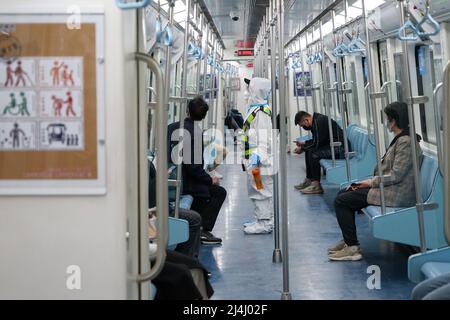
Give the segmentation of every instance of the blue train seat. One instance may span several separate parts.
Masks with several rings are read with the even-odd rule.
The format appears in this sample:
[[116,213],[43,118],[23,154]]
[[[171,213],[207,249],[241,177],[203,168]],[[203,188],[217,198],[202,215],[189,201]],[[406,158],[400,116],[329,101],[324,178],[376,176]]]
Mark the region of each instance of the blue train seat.
[[408,278],[413,282],[418,283],[426,279],[432,278],[446,273],[450,273],[450,247],[446,247],[444,248],[431,250],[424,253],[420,253],[410,256],[408,260]]
[[[430,204],[435,203],[438,207],[424,212],[426,241],[427,248],[432,249],[446,247],[446,243],[443,225],[444,225],[443,200],[443,179],[439,172],[437,160],[430,156],[424,155],[420,170],[422,189],[422,198],[425,204]],[[381,214],[381,207],[377,206],[370,206],[362,210],[369,218],[371,222],[371,229],[374,237],[377,238],[410,245],[415,246],[420,246],[420,241],[417,212],[415,207],[405,208],[387,208],[385,216]]]
[[[357,153],[350,160],[350,171],[351,177],[350,181],[361,180],[373,175],[373,171],[376,164],[376,152],[375,147],[369,140],[367,131],[353,124],[347,128],[347,135],[353,151]],[[322,159],[320,163],[322,167],[326,172],[326,181],[330,183],[341,184],[347,181],[346,161],[343,159],[336,160],[336,165],[334,168],[332,160],[328,159]]]
[[177,244],[185,242],[189,239],[189,225],[187,221],[183,219],[178,219],[170,217],[169,218],[169,229],[168,248],[173,251]]

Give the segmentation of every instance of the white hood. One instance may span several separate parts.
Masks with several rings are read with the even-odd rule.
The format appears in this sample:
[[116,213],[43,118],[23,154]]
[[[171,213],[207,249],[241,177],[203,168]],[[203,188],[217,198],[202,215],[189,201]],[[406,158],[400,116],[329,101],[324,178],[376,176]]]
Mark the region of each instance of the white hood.
[[267,79],[263,78],[253,78],[250,83],[248,91],[249,93],[248,107],[249,106],[253,104],[263,104],[267,103],[267,98],[268,100],[271,90],[271,81]]

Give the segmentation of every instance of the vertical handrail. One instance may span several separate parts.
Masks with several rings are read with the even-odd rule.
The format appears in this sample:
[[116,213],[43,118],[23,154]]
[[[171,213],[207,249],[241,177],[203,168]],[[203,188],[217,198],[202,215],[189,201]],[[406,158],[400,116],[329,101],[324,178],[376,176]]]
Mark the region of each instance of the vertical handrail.
[[449,60],[444,70],[443,77],[443,106],[444,124],[443,128],[444,130],[443,134],[444,156],[445,161],[444,164],[444,195],[448,195],[446,196],[444,198],[444,207],[445,211],[444,218],[444,229],[447,242],[450,246],[450,197],[448,196],[450,189],[450,163],[449,159],[450,153],[450,140],[448,136],[450,133],[449,131],[450,127],[450,60]]
[[[324,90],[324,107],[325,112],[328,119],[328,126],[330,141],[330,145],[332,160],[333,168],[337,167],[336,166],[336,162],[334,136],[332,128],[331,111],[332,99],[328,99],[331,97],[330,96],[326,91],[328,90]],[[325,46],[322,46],[322,53],[324,58],[321,63],[322,63],[322,76],[325,83],[326,80],[326,74],[325,61],[326,57],[325,50]],[[323,41],[323,23],[321,19],[320,24],[320,39],[322,43]],[[329,108],[327,108],[327,105],[329,105]]]
[[[166,59],[165,74],[164,72],[165,78],[165,98],[167,110],[170,110],[170,94],[171,96],[170,88],[171,74],[172,70],[171,65],[171,55],[172,53],[171,46],[166,46]],[[167,2],[169,7],[168,10],[169,18],[168,25],[172,25],[174,20],[174,5],[175,5],[173,0],[168,0]],[[176,196],[175,203],[175,207],[178,207],[180,202],[180,198]],[[177,181],[176,190],[177,190],[176,195],[178,195],[178,189],[180,189],[180,183],[181,182]],[[179,211],[175,209],[175,217],[178,218],[179,216]]]
[[444,171],[443,170],[444,160],[443,162],[442,151],[441,128],[440,124],[441,122],[440,111],[438,105],[438,94],[439,92],[442,88],[444,84],[445,83],[441,82],[436,87],[433,92],[433,103],[435,119],[436,138],[438,161],[440,173],[443,175]]
[[[387,81],[381,86],[380,90],[383,94],[384,92],[384,100],[385,108],[389,103],[389,93],[387,90],[388,86],[393,84],[393,82],[391,81]],[[388,148],[390,143],[389,142],[389,136],[387,131],[385,127],[383,131],[384,135],[385,145],[386,151]],[[381,112],[381,123],[385,124],[384,123],[384,114],[385,113]]]
[[[158,228],[158,243],[156,257],[154,264],[148,272],[136,275],[136,281],[140,283],[146,282],[155,278],[162,269],[165,261],[166,254],[166,250],[168,243],[168,191],[167,168],[167,113],[165,109],[166,103],[164,93],[164,77],[158,62],[147,54],[141,53],[135,53],[136,60],[146,63],[148,68],[152,71],[155,76],[156,88],[158,98],[157,105],[155,109],[156,125],[156,130],[159,136],[157,140],[157,147],[158,151],[156,155],[157,158],[158,168],[156,175],[157,186],[156,191],[156,203],[158,214],[157,224]],[[141,177],[140,194],[140,209],[141,221],[148,221],[148,183],[147,179],[148,175],[147,144],[147,133],[145,137],[140,139],[139,153],[140,171],[146,177]],[[141,235],[145,238],[145,243],[148,243],[148,236],[146,233]],[[147,109],[146,107],[143,114],[147,114]],[[141,119],[144,123],[148,119]],[[148,131],[145,125],[145,133]]]
[[[180,106],[180,115],[179,138],[179,143],[184,143],[184,123],[186,114],[187,104],[187,76],[188,54],[189,32],[190,25],[189,20],[190,18],[191,0],[186,0],[186,18],[185,25],[184,44],[183,63],[182,78],[181,97],[184,99],[182,104]],[[177,184],[176,195],[175,216],[178,217],[179,215],[179,208],[181,193],[183,174],[182,162],[181,160],[177,167]]]
[[364,90],[365,94],[366,114],[367,127],[368,137],[369,142],[373,144],[374,145],[377,143],[373,141],[371,141],[371,136],[372,120],[370,104],[370,92],[369,94],[370,83],[368,82],[365,87]]
[[369,107],[372,111],[372,114],[374,126],[374,131],[375,145],[377,161],[377,167],[378,175],[380,178],[380,184],[379,186],[380,192],[381,212],[383,216],[386,212],[386,207],[384,191],[384,185],[382,167],[380,143],[378,135],[379,133],[379,127],[377,119],[376,110],[376,104],[372,100],[371,93],[375,91],[375,74],[373,69],[372,60],[373,62],[372,51],[370,45],[370,37],[369,30],[368,15],[366,9],[366,0],[362,0],[362,8],[364,19],[364,23],[365,27],[364,30],[366,38],[367,48],[366,46],[367,54],[367,62],[369,69],[368,96]]
[[282,222],[282,243],[283,265],[283,292],[281,298],[283,300],[291,300],[292,298],[291,294],[289,291],[289,257],[288,250],[289,246],[288,239],[288,213],[287,170],[286,165],[287,161],[286,148],[287,147],[285,142],[287,137],[285,117],[286,119],[286,98],[285,77],[283,61],[284,55],[284,32],[285,24],[284,0],[278,0],[277,3],[278,11],[279,55],[280,62],[279,65],[279,82],[280,104],[280,151],[279,155],[280,159],[279,165],[280,177],[280,183]]
[[[274,187],[273,199],[274,203],[274,247],[272,261],[275,263],[282,263],[282,255],[280,247],[280,213],[279,190],[279,160],[277,156],[279,150],[278,135],[272,140],[275,141],[276,150],[274,153],[274,167],[275,169],[273,177]],[[276,38],[276,27],[274,19],[275,13],[275,8],[274,1],[270,1],[271,25],[271,30],[270,34],[271,40],[271,72],[272,94],[272,120],[275,125],[278,112],[278,106],[276,84],[276,69],[277,65],[276,58],[277,53]],[[279,131],[281,134],[281,124],[282,120],[280,117],[280,126]]]
[[[304,95],[305,105],[306,110],[309,114],[309,102],[307,96],[307,88],[306,69],[306,62],[304,59],[303,54],[301,54],[301,61],[303,73],[303,80],[302,78],[303,84]],[[308,49],[308,33],[306,32],[305,36],[305,40],[306,46],[305,45],[306,52]],[[313,106],[313,113],[315,112],[314,105]]]
[[[344,83],[342,77],[343,68],[342,61],[341,57],[337,57],[336,64],[337,62],[337,80],[338,84],[336,94],[337,92],[338,106],[341,106],[342,116],[342,129],[343,133],[345,158],[346,167],[347,181],[351,181],[350,158],[349,146],[347,136],[347,125],[348,121],[347,116],[347,107],[343,100],[343,89]],[[338,44],[337,33],[334,31],[336,30],[335,25],[335,18],[336,12],[332,9],[332,23],[334,34],[334,40],[336,45]]]
[[[403,49],[405,69],[405,79],[409,82],[406,87],[407,87],[409,96],[408,107],[408,115],[410,126],[411,149],[414,178],[415,185],[416,207],[419,228],[420,244],[421,252],[425,252],[427,249],[425,234],[424,207],[421,189],[421,179],[419,169],[419,165],[417,157],[416,135],[414,115],[414,102],[412,89],[410,81],[411,72],[410,70],[408,50],[408,43],[403,40]],[[397,0],[400,2],[401,24],[405,24],[405,11],[404,0]],[[406,34],[406,30],[403,29],[403,33]]]

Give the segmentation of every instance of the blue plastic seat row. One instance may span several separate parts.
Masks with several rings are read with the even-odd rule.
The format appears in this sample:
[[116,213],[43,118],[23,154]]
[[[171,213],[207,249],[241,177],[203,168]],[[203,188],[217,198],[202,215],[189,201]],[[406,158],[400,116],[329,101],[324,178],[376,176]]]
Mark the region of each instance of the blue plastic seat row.
[[[367,131],[353,124],[347,128],[347,136],[350,143],[351,147],[355,154],[350,160],[350,172],[351,176],[350,181],[365,179],[373,174],[373,171],[376,164],[376,154],[375,147],[369,140]],[[345,158],[336,160],[336,167],[333,166],[333,161],[329,159],[322,159],[320,163],[322,167],[326,172],[326,179],[328,183],[341,184],[348,181],[347,177],[346,164]]]
[[[444,222],[443,203],[443,179],[439,172],[437,160],[428,155],[424,155],[421,165],[420,172],[421,176],[422,198],[425,204],[437,204],[437,207],[424,213],[426,241],[427,248],[432,249],[446,247],[446,243],[443,226]],[[362,210],[370,219],[373,236],[377,238],[410,245],[415,246],[420,246],[419,228],[416,207],[404,208],[396,208],[388,207],[384,215],[381,214],[381,207],[377,206],[370,206]]]

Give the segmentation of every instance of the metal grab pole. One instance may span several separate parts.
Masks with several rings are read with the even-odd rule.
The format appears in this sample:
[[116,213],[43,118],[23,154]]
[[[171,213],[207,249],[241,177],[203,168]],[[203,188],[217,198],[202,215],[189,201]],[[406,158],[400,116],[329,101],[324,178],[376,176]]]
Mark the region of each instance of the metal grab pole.
[[[187,74],[188,54],[189,32],[190,25],[189,20],[190,18],[191,0],[186,0],[186,20],[185,25],[184,44],[183,63],[182,76],[182,80],[181,97],[185,100],[181,104],[180,110],[180,114],[179,143],[184,143],[183,139],[184,124],[186,114],[187,104]],[[178,202],[175,207],[175,217],[179,217],[179,203],[181,195],[182,171],[182,163],[181,161],[177,168],[177,181],[176,198]]]
[[370,83],[368,82],[365,87],[364,90],[365,94],[366,114],[367,129],[368,135],[368,141],[375,146],[376,142],[371,141],[371,131],[372,123],[370,105],[370,94],[369,90],[370,86]]
[[[164,92],[164,77],[158,63],[149,55],[142,53],[136,53],[136,59],[146,63],[148,68],[154,73],[157,91],[158,92],[157,105],[155,109],[156,125],[156,130],[158,134],[157,145],[158,152],[156,156],[158,161],[158,169],[156,173],[157,188],[156,189],[156,202],[158,214],[157,224],[158,228],[158,242],[156,258],[154,265],[147,273],[136,275],[136,281],[140,283],[146,282],[155,278],[163,268],[166,256],[166,250],[168,242],[168,190],[167,167],[167,112],[165,109],[166,104]],[[141,174],[140,181],[140,213],[142,221],[148,221],[148,189],[147,132],[147,125],[148,117],[140,116],[139,130],[141,136],[139,148],[139,165]],[[148,250],[148,236],[145,232],[142,236],[146,238],[144,240],[145,245],[140,250]],[[144,115],[147,115],[148,110],[147,106],[143,111]]]
[[[301,43],[300,44],[300,52],[301,62],[303,74],[302,80],[304,93],[304,98],[306,111],[309,113],[309,102],[307,98],[307,90],[306,71],[306,64],[302,53]],[[306,39],[306,52],[307,50],[307,42],[308,44],[307,37],[307,32],[305,37]]]
[[[274,238],[273,263],[282,263],[282,254],[280,248],[280,216],[279,193],[279,158],[276,156],[279,151],[278,135],[274,134],[275,136],[273,140],[275,145],[274,160],[274,173],[273,177],[274,187],[273,199],[274,203]],[[271,72],[272,94],[272,120],[275,125],[277,122],[278,108],[276,84],[276,56],[277,52],[276,39],[276,28],[274,18],[275,8],[274,1],[270,1],[271,27],[270,36],[271,52],[270,56],[271,58]],[[281,118],[280,120],[280,127],[281,125]]]
[[[343,97],[343,85],[344,85],[342,77],[343,71],[342,58],[337,56],[337,89],[336,93],[337,93],[338,108],[341,107],[342,117],[342,127],[343,135],[344,143],[343,141],[345,155],[346,165],[347,181],[351,182],[350,159],[350,155],[348,142],[347,135],[347,121],[348,123],[347,114],[347,106],[345,102],[344,104]],[[335,17],[336,13],[335,10],[332,10],[332,23],[334,35],[334,41],[337,48],[338,44],[338,37],[336,32],[335,23]]]
[[[444,157],[445,161],[444,166],[444,194],[448,195],[450,191],[450,163],[449,159],[450,153],[450,140],[448,137],[449,133],[450,117],[450,59],[444,70],[443,77],[443,91],[444,95],[443,100],[443,130]],[[444,199],[444,207],[445,211],[444,218],[444,227],[446,239],[448,244],[450,245],[450,197],[446,196]]]
[[[384,101],[385,106],[389,105],[389,95],[387,90],[386,90],[388,86],[392,84],[392,81],[387,81],[381,86],[380,90],[384,95]],[[389,147],[389,136],[387,131],[385,127],[383,131],[384,135],[384,139],[386,151]],[[384,123],[384,115],[385,114],[381,113],[381,123]]]
[[436,137],[437,147],[438,163],[440,172],[443,176],[443,170],[444,160],[442,156],[442,149],[443,151],[441,136],[441,130],[440,125],[441,121],[440,117],[440,113],[437,101],[439,91],[441,90],[444,84],[445,83],[441,82],[436,87],[433,92],[433,103],[435,119]]
[[212,49],[211,56],[213,60],[213,62],[211,66],[210,67],[210,79],[209,100],[209,105],[211,109],[208,113],[208,129],[212,127],[213,125],[213,118],[215,110],[214,109],[214,102],[215,90],[214,92],[215,86],[215,80],[214,65],[216,61],[216,41],[214,38],[212,45]]
[[204,50],[205,56],[203,67],[203,91],[201,92],[205,98],[207,90],[206,85],[207,73],[208,65],[207,60],[208,62],[209,48],[208,42],[209,40],[209,28],[208,28],[206,23],[205,23],[204,27],[206,30],[205,42],[205,46]]
[[[416,207],[418,219],[421,252],[425,252],[427,250],[425,234],[424,207],[422,196],[421,179],[419,169],[419,165],[417,157],[416,135],[414,115],[414,103],[413,94],[410,81],[410,71],[408,51],[408,45],[406,41],[403,41],[403,49],[405,69],[405,78],[407,82],[407,88],[410,98],[408,102],[408,113],[410,128],[411,148],[413,167],[415,185],[416,201]],[[405,11],[404,0],[399,0],[400,4],[401,18],[401,25],[405,25]],[[403,30],[405,37],[406,35],[406,30]]]
[[[310,81],[309,86],[311,93],[311,99],[313,111],[316,112],[317,108],[316,102],[316,98],[314,94],[313,85],[314,81],[313,80],[312,64],[308,64],[309,78]],[[306,33],[306,46],[308,49],[308,39],[307,34],[309,33]],[[312,41],[314,38],[314,26],[312,29]],[[305,87],[305,96],[307,96],[308,89],[309,88]]]
[[[171,46],[166,46],[166,55],[165,78],[165,87],[164,85],[165,93],[165,98],[166,106],[167,110],[170,110],[170,100],[171,94],[170,90],[171,86],[170,85],[172,68],[171,67]],[[169,0],[168,3],[169,8],[168,10],[169,20],[168,22],[170,27],[172,27],[174,19],[174,5],[175,5],[173,0]],[[179,193],[178,191],[181,187],[181,180],[178,180],[177,176],[176,185],[176,192],[175,207],[178,208],[180,203],[181,190]],[[175,218],[179,218],[179,210],[175,208]]]
[[366,38],[367,63],[369,68],[369,81],[368,85],[369,107],[371,107],[374,126],[374,134],[376,151],[378,176],[380,177],[380,190],[381,212],[383,216],[386,211],[386,206],[385,201],[384,190],[383,173],[381,167],[382,164],[381,159],[380,141],[378,136],[379,132],[379,128],[377,118],[376,105],[372,99],[371,93],[375,91],[375,80],[373,67],[372,62],[373,61],[372,52],[370,45],[368,18],[366,10],[365,1],[367,0],[362,0],[362,8],[364,19],[364,23],[365,27],[364,30]]
[[286,117],[286,107],[285,72],[283,63],[284,55],[284,0],[278,0],[278,21],[279,43],[279,71],[280,117],[280,151],[279,155],[280,159],[280,190],[281,194],[280,198],[281,202],[282,222],[282,242],[283,264],[283,287],[282,300],[292,300],[292,296],[289,290],[289,266],[288,243],[288,208],[287,175],[287,169],[286,140],[287,136],[285,119]]
[[[335,147],[334,137],[332,128],[331,111],[331,105],[332,103],[331,98],[329,101],[329,96],[327,92],[326,93],[324,89],[324,108],[326,115],[328,118],[328,125],[330,141],[330,146],[332,158],[333,167],[336,167],[336,160],[335,151],[334,147]],[[323,81],[326,81],[326,70],[325,65],[324,67],[326,56],[325,51],[325,47],[326,46],[322,45],[322,55],[323,59],[321,63],[322,63],[322,73]],[[320,24],[320,40],[323,44],[323,33],[322,29],[323,27],[323,23],[321,19]],[[328,109],[326,104],[330,104],[330,108]],[[327,114],[327,110],[329,110],[329,114]]]

